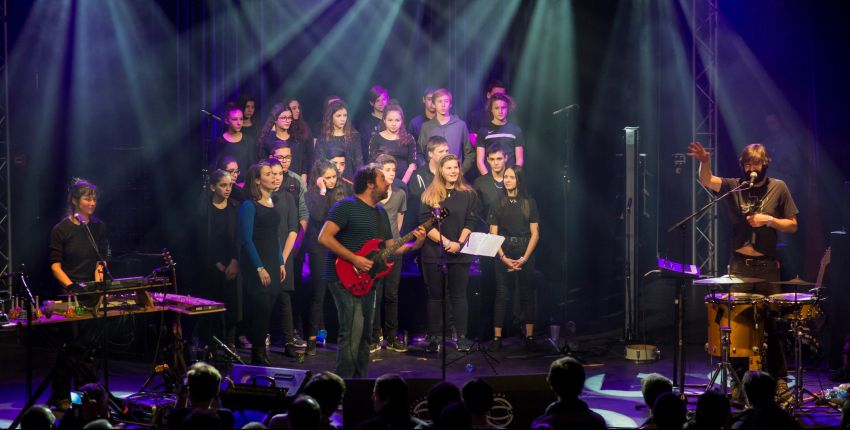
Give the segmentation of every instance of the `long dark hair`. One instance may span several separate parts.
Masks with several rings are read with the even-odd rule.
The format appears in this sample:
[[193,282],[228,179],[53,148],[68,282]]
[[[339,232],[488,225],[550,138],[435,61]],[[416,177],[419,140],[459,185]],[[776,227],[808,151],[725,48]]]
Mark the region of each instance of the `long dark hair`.
[[[323,158],[320,158],[315,161],[312,167],[308,187],[308,191],[317,194],[319,193],[319,189],[315,181],[320,177],[329,169],[334,169],[336,172],[336,166],[328,160]],[[342,185],[342,173],[337,171],[337,182],[334,188],[327,191],[331,193],[330,197],[332,204],[345,197],[345,191]]]
[[[298,119],[294,119],[294,111],[293,114],[293,120],[291,124],[290,130],[290,134],[293,135],[294,134],[300,142],[308,144],[312,144],[312,142],[306,142],[307,138],[308,127],[305,119],[304,118],[304,113],[303,106],[301,106],[300,115]],[[293,101],[297,101],[300,107],[300,100],[293,98],[287,98],[282,102],[285,106],[289,107]]]
[[[507,166],[504,171],[511,170],[516,174],[516,184],[517,196],[515,200],[520,204],[521,210],[526,219],[530,216],[530,197],[526,188],[524,175],[522,167],[518,166]],[[500,196],[499,202],[497,208],[498,213],[500,214],[510,200],[507,195],[507,189],[504,187],[502,196]]]
[[352,120],[351,113],[346,103],[341,100],[334,100],[327,105],[323,115],[322,128],[322,135],[325,141],[330,141],[333,137],[333,117],[334,113],[345,108],[349,116],[343,129],[344,133],[344,142],[348,144],[352,143],[353,137],[352,136],[358,132],[351,126]]
[[399,131],[399,142],[402,147],[407,147],[415,140],[406,128],[404,111],[398,102],[394,100],[394,103],[388,103],[383,112],[380,130],[381,131],[387,130],[384,122],[389,112],[394,111],[399,113],[401,117],[401,125]]
[[251,199],[258,202],[262,196],[259,186],[256,182],[260,177],[260,174],[262,167],[268,167],[270,168],[275,165],[280,165],[277,159],[271,158],[266,158],[251,166],[246,177],[246,184],[249,188]]

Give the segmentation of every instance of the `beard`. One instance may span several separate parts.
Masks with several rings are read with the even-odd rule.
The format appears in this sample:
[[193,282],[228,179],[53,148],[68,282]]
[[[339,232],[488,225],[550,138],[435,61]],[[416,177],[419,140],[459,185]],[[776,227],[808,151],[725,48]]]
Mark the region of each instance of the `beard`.
[[[768,165],[763,165],[761,171],[757,172],[757,176],[754,183],[759,183],[763,181],[767,177]],[[743,172],[742,180],[747,181],[750,179],[750,175],[753,170],[748,171]]]

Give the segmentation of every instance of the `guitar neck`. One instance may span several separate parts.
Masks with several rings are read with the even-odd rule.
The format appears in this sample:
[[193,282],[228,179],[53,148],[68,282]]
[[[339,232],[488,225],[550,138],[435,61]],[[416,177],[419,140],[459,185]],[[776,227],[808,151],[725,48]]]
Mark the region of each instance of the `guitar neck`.
[[825,273],[826,266],[830,263],[831,259],[831,247],[828,247],[825,252],[821,260],[819,271],[816,282],[815,287],[820,288],[822,284]]
[[[396,241],[391,246],[387,247],[379,253],[378,258],[385,259],[403,245],[411,240],[414,236],[413,232],[417,229],[413,229],[407,234],[403,236]],[[424,228],[427,230],[434,223],[435,219],[433,217],[427,221],[419,226]]]

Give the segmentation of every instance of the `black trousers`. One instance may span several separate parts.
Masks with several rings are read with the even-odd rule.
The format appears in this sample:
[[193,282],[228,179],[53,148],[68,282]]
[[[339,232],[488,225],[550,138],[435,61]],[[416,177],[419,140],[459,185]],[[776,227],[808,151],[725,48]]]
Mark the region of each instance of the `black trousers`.
[[327,256],[327,252],[311,252],[308,253],[308,261],[310,272],[311,297],[307,319],[308,323],[304,334],[305,338],[316,336],[319,329],[324,326],[324,319],[323,315],[325,295],[327,291],[327,282],[324,275],[324,267]]
[[371,342],[376,342],[380,334],[380,330],[383,328],[383,334],[386,339],[393,338],[397,335],[398,325],[398,292],[401,276],[402,261],[400,257],[395,260],[395,265],[391,271],[387,276],[376,281],[374,288],[376,288],[376,299],[372,335]]
[[[733,287],[732,292],[754,293],[766,296],[783,292],[781,286],[767,283],[780,280],[780,270],[778,261],[774,259],[755,259],[747,258],[738,254],[733,254],[730,263],[729,273],[743,277],[750,277],[763,279],[768,282],[742,287]],[[784,351],[783,325],[776,315],[767,314],[765,321],[765,332],[767,339],[767,348],[764,366],[765,370],[776,378],[783,378],[787,376],[787,366]],[[748,368],[748,360],[744,358],[732,358],[732,365],[740,377]]]
[[198,318],[195,334],[206,344],[210,343],[211,337],[215,335],[227,343],[235,343],[236,337],[236,329],[242,318],[242,295],[240,286],[236,279],[227,281],[225,274],[214,267],[209,267],[203,290],[195,291],[198,296],[225,303],[226,311],[222,314],[212,314],[205,318]]
[[[494,311],[494,327],[504,327],[508,294],[513,294],[518,288],[519,304],[526,324],[534,324],[536,320],[536,286],[534,282],[535,255],[533,254],[523,266],[520,271],[508,272],[507,266],[500,260],[495,262],[495,288]],[[524,254],[526,246],[511,246],[506,244],[502,246],[506,256],[512,259],[517,259]]]
[[72,386],[78,389],[84,385],[93,382],[97,382],[97,355],[101,353],[100,346],[93,343],[99,341],[98,335],[101,329],[99,320],[94,321],[78,321],[63,325],[50,335],[58,337],[63,348],[57,355],[53,370],[54,376],[51,385],[50,403],[65,399],[69,399]]
[[293,314],[292,299],[293,291],[281,291],[278,297],[278,302],[280,307],[281,315],[280,313],[282,328],[282,332],[284,339],[284,343],[288,343],[294,341],[293,324]]
[[[465,336],[468,329],[468,317],[467,288],[469,277],[470,264],[454,263],[447,264],[448,280],[446,298],[452,306],[447,306],[448,311],[452,313],[453,319],[447,317],[447,321],[453,321],[458,336]],[[427,309],[428,319],[427,327],[429,336],[437,336],[441,334],[442,320],[442,307],[441,303],[442,295],[442,275],[440,263],[422,263],[423,275],[428,295]]]
[[252,288],[245,292],[247,297],[246,310],[246,319],[249,323],[249,339],[252,344],[255,351],[261,351],[264,347],[266,334],[270,332],[270,321],[273,308],[278,302],[282,293],[281,288]]

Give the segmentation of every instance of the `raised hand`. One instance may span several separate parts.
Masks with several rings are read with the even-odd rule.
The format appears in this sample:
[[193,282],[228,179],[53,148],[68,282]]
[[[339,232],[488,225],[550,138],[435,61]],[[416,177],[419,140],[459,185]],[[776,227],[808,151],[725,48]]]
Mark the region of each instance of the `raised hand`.
[[688,151],[687,155],[701,162],[706,163],[710,161],[711,154],[698,142],[691,142],[688,146]]

